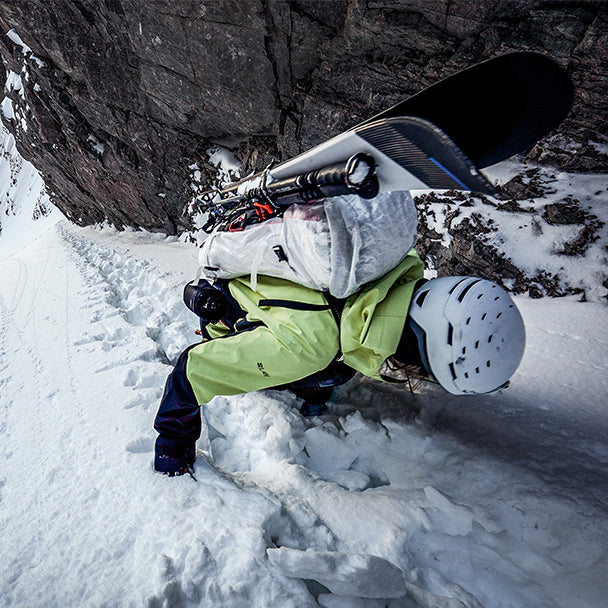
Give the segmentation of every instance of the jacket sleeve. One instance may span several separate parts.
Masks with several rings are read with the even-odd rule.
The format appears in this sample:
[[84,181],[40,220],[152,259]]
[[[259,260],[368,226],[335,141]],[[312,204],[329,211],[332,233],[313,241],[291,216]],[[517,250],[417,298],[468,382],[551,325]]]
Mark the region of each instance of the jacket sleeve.
[[324,336],[302,332],[299,345],[292,342],[286,344],[276,336],[271,329],[263,325],[250,330],[202,343],[190,349],[187,356],[186,374],[198,403],[207,403],[217,395],[229,396],[284,385],[306,377],[327,367],[338,353],[338,331],[334,320],[330,317],[331,324],[327,324]]
[[155,446],[155,458],[154,469],[160,472],[172,474],[182,474],[195,462],[195,444],[201,433],[201,419],[200,408],[186,374],[186,369],[188,354],[192,346],[181,354],[172,372],[167,379],[161,403],[154,422],[154,428],[159,433]]
[[[229,396],[287,384],[306,377],[327,367],[337,354],[339,347],[338,327],[330,310],[294,310],[275,314],[290,315],[291,323],[283,322],[281,334],[263,324],[189,347],[180,357],[166,384],[164,393],[154,426],[159,434],[155,448],[155,470],[177,474],[193,464],[195,457],[195,444],[201,433],[201,417],[199,405],[207,403],[217,395]],[[289,341],[283,338],[289,334]]]

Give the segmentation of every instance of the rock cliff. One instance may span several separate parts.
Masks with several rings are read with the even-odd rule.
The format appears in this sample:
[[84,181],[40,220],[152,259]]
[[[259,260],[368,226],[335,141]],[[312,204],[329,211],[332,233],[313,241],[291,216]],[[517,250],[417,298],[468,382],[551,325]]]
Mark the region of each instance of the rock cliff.
[[[604,1],[485,0],[191,0],[0,0],[0,49],[7,75],[2,119],[16,137],[21,153],[40,170],[56,205],[76,223],[87,224],[102,221],[175,233],[187,227],[193,163],[204,166],[209,141],[232,144],[248,167],[262,167],[272,158],[282,158],[308,147],[463,67],[511,50],[534,49],[551,55],[569,70],[577,88],[576,107],[556,138],[533,150],[534,158],[576,170],[606,170],[606,159],[592,143],[608,136],[608,120],[605,101],[608,95],[608,9]],[[576,146],[578,154],[563,154],[563,139]]]

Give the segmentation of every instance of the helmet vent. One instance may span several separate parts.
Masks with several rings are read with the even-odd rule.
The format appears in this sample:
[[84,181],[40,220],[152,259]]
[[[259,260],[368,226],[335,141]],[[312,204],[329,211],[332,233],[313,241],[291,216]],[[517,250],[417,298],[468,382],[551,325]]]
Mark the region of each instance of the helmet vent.
[[449,345],[453,345],[453,333],[454,329],[452,324],[450,323],[448,327],[448,334],[447,341]]
[[457,375],[455,371],[454,364],[450,362],[449,367],[452,375],[452,379],[455,380],[457,379]]
[[491,362],[489,359],[486,363],[486,365],[488,368],[491,367]]
[[463,277],[454,284],[450,289],[448,293],[451,294],[453,294],[458,286],[467,280],[467,278],[465,277]]
[[419,306],[422,306],[425,299],[429,292],[428,288],[427,290],[423,291],[417,298],[416,300],[416,304]]
[[493,334],[491,334],[488,339],[488,343],[491,343],[493,338]]
[[499,312],[496,317],[498,319],[502,316],[502,312]]
[[478,349],[479,347],[479,341],[476,341],[475,344],[475,349]]
[[476,284],[480,282],[480,280],[476,280],[471,282],[462,290],[462,292],[458,295],[457,300],[460,302],[462,302],[467,292]]
[[482,321],[485,320],[486,316],[487,318],[487,313],[484,313],[481,318]]

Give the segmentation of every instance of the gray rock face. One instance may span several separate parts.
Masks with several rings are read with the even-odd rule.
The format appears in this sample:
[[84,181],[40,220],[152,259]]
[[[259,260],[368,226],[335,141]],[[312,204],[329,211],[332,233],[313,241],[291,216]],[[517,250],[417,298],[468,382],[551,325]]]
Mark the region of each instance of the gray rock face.
[[[16,116],[3,119],[16,136],[22,154],[40,170],[57,206],[78,224],[102,221],[175,233],[189,225],[185,211],[190,198],[190,165],[203,161],[209,141],[231,142],[249,168],[260,168],[273,158],[283,158],[307,148],[461,68],[510,50],[531,49],[548,53],[569,69],[577,88],[576,108],[560,133],[597,152],[587,141],[608,136],[605,100],[608,95],[608,11],[604,2],[565,2],[476,0],[251,0],[242,3],[235,0],[30,0],[23,2],[0,0],[0,24],[3,34],[13,28],[32,52],[5,34],[0,39],[0,50],[8,73],[21,74],[22,89],[6,85]],[[537,146],[533,152],[538,159],[572,169],[596,170],[607,165],[605,154],[591,160],[584,154],[563,154],[556,139],[551,146]]]

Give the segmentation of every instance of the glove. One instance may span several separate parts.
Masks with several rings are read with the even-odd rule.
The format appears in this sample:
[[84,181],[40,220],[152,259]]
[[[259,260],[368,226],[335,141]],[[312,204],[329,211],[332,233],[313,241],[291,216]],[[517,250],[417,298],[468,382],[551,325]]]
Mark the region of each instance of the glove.
[[185,286],[183,294],[184,303],[193,312],[205,323],[218,323],[227,312],[227,300],[223,293],[218,289],[212,286],[208,281],[201,279],[197,284],[189,283]]
[[154,470],[172,477],[187,474],[193,475],[193,466],[196,459],[195,448],[194,444],[187,445],[173,442],[169,443],[159,437],[156,441],[155,447]]

